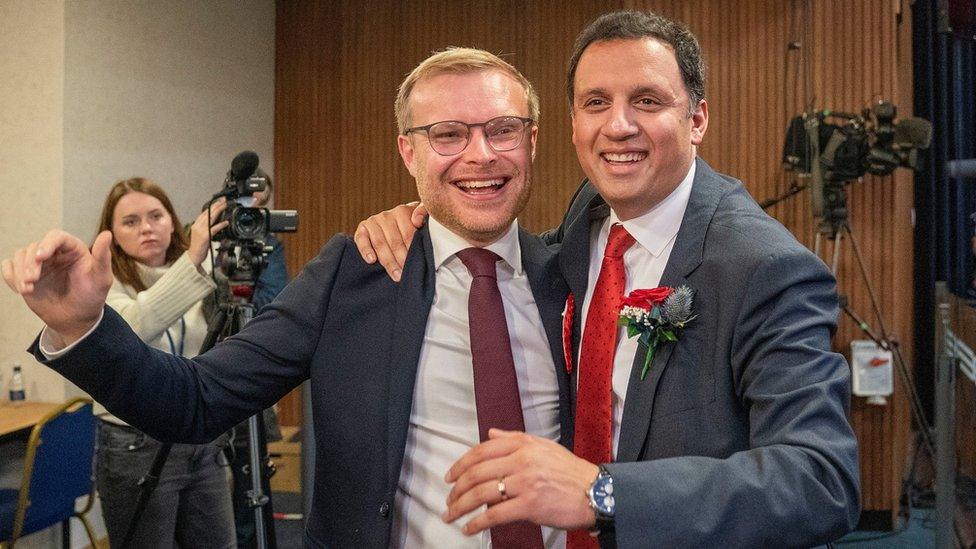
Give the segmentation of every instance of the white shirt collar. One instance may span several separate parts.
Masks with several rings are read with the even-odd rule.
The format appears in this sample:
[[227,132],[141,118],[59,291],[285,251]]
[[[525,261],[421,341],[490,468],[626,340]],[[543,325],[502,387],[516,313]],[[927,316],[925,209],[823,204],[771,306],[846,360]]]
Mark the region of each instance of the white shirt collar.
[[[439,269],[442,265],[453,257],[460,250],[472,247],[464,238],[456,234],[439,222],[431,215],[428,219],[428,228],[432,243],[435,269]],[[518,227],[517,220],[512,222],[508,230],[496,241],[485,247],[500,256],[502,260],[511,267],[515,275],[522,275],[522,269],[520,247],[518,237]]]
[[625,221],[620,221],[616,213],[611,209],[609,221],[605,226],[607,231],[615,223],[621,223],[624,227],[635,239],[637,243],[656,257],[663,253],[669,243],[676,235],[679,229],[687,207],[696,170],[696,162],[693,161],[688,173],[678,186],[663,200],[641,216]]

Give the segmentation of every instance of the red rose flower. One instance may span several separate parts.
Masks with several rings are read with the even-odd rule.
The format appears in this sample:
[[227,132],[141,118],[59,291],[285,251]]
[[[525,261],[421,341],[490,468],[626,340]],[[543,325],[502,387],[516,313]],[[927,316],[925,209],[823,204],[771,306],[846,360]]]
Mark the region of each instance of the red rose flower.
[[623,299],[622,306],[629,306],[649,309],[665,300],[674,291],[673,287],[661,286],[653,289],[638,289],[631,292],[628,296]]

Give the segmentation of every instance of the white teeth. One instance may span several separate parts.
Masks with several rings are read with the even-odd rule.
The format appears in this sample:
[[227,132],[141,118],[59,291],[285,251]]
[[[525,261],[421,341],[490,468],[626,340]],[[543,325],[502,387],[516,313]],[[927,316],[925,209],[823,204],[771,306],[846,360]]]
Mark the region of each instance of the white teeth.
[[465,188],[469,189],[476,188],[482,188],[500,185],[504,184],[502,179],[492,179],[490,180],[473,180],[457,181],[456,185],[461,188]]
[[607,160],[613,162],[634,162],[642,160],[646,157],[646,153],[638,152],[633,152],[631,153],[624,153],[620,154],[616,153],[603,153],[603,157]]

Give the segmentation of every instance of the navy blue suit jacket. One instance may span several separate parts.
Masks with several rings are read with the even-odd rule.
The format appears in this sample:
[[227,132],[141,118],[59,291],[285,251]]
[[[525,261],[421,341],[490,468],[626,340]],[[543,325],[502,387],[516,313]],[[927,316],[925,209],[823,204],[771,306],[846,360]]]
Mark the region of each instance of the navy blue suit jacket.
[[[785,228],[762,211],[739,181],[715,172],[699,159],[690,199],[660,284],[668,286],[686,285],[694,290],[693,320],[677,341],[659,347],[645,380],[639,378],[647,348],[641,344],[634,358],[623,414],[616,463],[607,466],[614,479],[616,500],[615,541],[619,547],[765,547],[808,546],[832,540],[854,527],[859,515],[859,476],[856,440],[847,417],[850,397],[850,369],[842,356],[829,351],[838,313],[835,280],[821,260],[797,242]],[[582,303],[587,286],[591,226],[609,216],[609,207],[588,182],[579,189],[560,229],[546,238],[562,242],[559,264],[577,303]],[[580,314],[576,314],[573,332],[574,357],[580,341]],[[613,546],[612,535],[600,540]]]
[[[365,265],[351,240],[342,234],[334,237],[283,292],[237,335],[190,361],[147,347],[109,307],[94,333],[50,366],[81,387],[119,417],[161,441],[200,442],[211,440],[243,419],[271,405],[304,380],[310,377],[316,448],[314,497],[305,537],[309,546],[386,548],[389,543],[393,502],[403,457],[419,356],[435,288],[431,241],[425,228],[415,236],[399,285],[391,281],[380,265]],[[560,317],[566,294],[554,253],[536,237],[521,231],[519,236],[524,266],[544,324],[556,366],[561,398],[562,442],[570,445],[569,383],[561,352]],[[43,362],[35,344],[31,351]]]

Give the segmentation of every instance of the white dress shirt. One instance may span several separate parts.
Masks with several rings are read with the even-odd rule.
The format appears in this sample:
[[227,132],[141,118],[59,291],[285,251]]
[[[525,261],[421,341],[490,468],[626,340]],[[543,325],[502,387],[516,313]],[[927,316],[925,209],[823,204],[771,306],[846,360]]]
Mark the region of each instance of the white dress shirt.
[[[611,225],[619,222],[637,241],[623,256],[626,273],[625,295],[636,289],[650,289],[658,286],[672,249],[689,200],[695,172],[694,161],[687,175],[671,194],[643,215],[627,221],[620,221],[612,208],[610,215],[602,224],[595,225],[591,228],[588,285],[583,304],[581,322],[584,329],[590,301],[599,275]],[[616,456],[625,400],[634,359],[638,346],[638,337],[628,338],[624,327],[618,327],[618,335],[613,367],[612,384],[613,436],[612,455]]]
[[[472,277],[455,253],[471,245],[431,217],[428,224],[433,247],[435,274],[435,294],[428,319],[418,367],[405,451],[395,502],[391,546],[403,547],[489,548],[490,531],[471,537],[464,536],[459,529],[473,517],[473,513],[447,525],[441,519],[450,487],[443,479],[450,466],[467,451],[479,443],[468,320],[468,298]],[[521,261],[517,225],[514,221],[507,234],[487,248],[503,258],[496,266],[499,291],[502,298],[518,382],[526,433],[555,440],[559,438],[559,394],[555,368],[539,312]],[[543,527],[545,547],[564,547],[566,538],[563,531]]]

